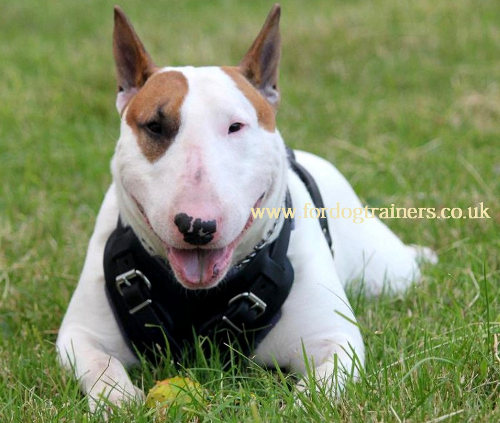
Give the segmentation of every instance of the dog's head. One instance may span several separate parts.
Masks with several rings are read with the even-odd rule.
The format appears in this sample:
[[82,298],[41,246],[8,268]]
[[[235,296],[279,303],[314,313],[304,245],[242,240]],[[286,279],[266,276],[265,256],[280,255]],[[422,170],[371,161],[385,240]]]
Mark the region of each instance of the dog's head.
[[246,254],[261,237],[269,222],[253,222],[251,208],[261,206],[280,206],[286,187],[286,156],[283,142],[275,124],[275,113],[279,101],[278,80],[278,66],[280,57],[279,6],[275,4],[256,39],[237,67],[159,67],[155,65],[123,12],[116,6],[113,46],[118,82],[117,108],[121,116],[121,132],[112,163],[112,167],[122,219],[131,226],[151,253],[161,255],[168,260],[179,282],[187,288],[195,289],[212,287],[222,279],[236,258]]

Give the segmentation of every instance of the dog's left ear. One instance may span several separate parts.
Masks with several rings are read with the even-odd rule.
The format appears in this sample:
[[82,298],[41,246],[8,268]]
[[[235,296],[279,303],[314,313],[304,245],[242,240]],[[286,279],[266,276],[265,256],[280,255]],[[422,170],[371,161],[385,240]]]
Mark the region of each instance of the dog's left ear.
[[113,52],[115,60],[118,86],[118,91],[116,103],[117,110],[121,113],[130,100],[144,84],[157,68],[152,60],[125,14],[120,7],[114,6]]
[[270,11],[264,24],[260,32],[250,48],[240,63],[239,68],[241,72],[252,84],[267,100],[273,107],[277,108],[280,98],[278,86],[279,68],[281,49],[279,26],[280,15],[281,9],[279,4],[275,4]]

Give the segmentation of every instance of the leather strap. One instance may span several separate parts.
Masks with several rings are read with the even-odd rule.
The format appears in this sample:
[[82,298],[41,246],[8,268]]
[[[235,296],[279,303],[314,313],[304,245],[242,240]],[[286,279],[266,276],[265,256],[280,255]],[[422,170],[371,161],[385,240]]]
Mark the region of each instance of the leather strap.
[[[316,208],[321,209],[325,207],[322,198],[319,188],[315,180],[307,169],[297,162],[293,149],[287,148],[288,157],[291,168],[299,177],[306,187]],[[329,230],[328,219],[326,215],[321,214],[318,220],[331,252],[333,256],[334,254],[332,247],[333,242]]]

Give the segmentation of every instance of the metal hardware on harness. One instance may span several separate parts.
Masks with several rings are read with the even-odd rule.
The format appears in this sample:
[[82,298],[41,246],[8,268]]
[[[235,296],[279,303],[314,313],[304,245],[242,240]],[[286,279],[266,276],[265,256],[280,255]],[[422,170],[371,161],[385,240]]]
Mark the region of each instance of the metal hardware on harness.
[[228,318],[224,315],[222,318],[222,322],[223,321],[226,323],[234,330],[238,333],[241,334],[243,333],[243,330],[238,327]]
[[265,311],[267,306],[265,302],[257,296],[251,292],[244,292],[235,296],[229,300],[228,305],[230,305],[240,298],[249,299],[252,304],[251,309],[257,308],[259,311],[256,317],[257,318],[261,316]]
[[[115,280],[117,290],[122,297],[124,296],[122,289],[122,285],[131,286],[135,278],[144,283],[148,289],[151,289],[151,284],[147,277],[140,271],[135,269],[132,269],[117,276]],[[147,299],[139,304],[129,309],[129,314],[134,314],[142,309],[146,306],[152,303],[152,299]]]
[[[251,292],[244,292],[235,296],[229,300],[228,305],[229,306],[239,299],[243,299],[248,300],[252,304],[250,309],[257,309],[258,311],[254,319],[256,319],[263,315],[267,307],[266,303],[256,295]],[[222,318],[223,321],[240,334],[243,333],[243,329],[240,328],[235,324],[225,315]]]
[[134,314],[142,309],[153,302],[151,301],[153,300],[149,299],[145,300],[145,301],[129,310],[129,314]]
[[[281,211],[280,209],[278,218],[274,222],[273,226],[269,229],[264,238],[259,241],[254,247],[252,251],[234,266],[239,269],[249,263],[266,244],[269,240],[273,234],[280,221],[281,223]],[[286,208],[286,199],[284,205]]]

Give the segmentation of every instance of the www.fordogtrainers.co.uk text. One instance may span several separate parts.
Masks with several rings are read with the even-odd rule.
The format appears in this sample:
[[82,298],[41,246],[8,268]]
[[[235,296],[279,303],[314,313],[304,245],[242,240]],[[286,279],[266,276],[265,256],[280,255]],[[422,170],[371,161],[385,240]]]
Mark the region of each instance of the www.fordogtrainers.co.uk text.
[[286,218],[320,218],[329,217],[333,219],[352,219],[353,223],[363,223],[365,220],[377,217],[380,219],[490,219],[489,208],[485,207],[483,201],[476,206],[472,206],[465,208],[460,208],[456,207],[452,208],[446,207],[440,209],[432,207],[397,207],[393,204],[389,207],[342,207],[338,201],[335,208],[317,208],[311,203],[305,203],[303,209],[291,208],[252,208],[251,211],[253,219],[261,219],[265,217],[277,219],[281,214]]

